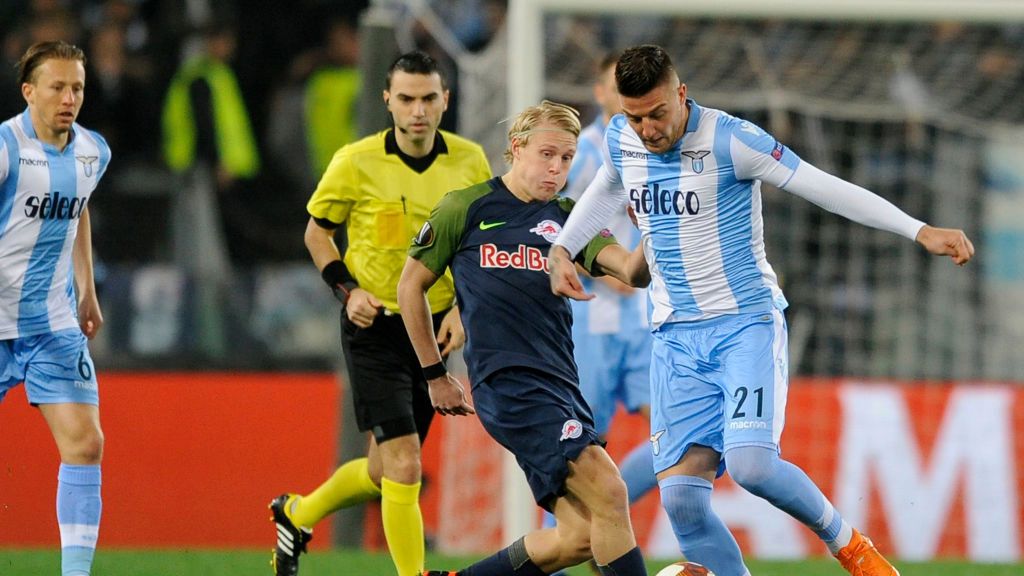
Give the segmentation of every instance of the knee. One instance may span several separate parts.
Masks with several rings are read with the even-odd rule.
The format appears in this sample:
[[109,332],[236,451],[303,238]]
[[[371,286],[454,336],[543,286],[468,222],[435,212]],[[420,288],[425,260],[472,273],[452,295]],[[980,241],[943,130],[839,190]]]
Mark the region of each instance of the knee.
[[104,445],[104,436],[102,430],[98,428],[92,428],[74,439],[66,451],[62,451],[65,461],[70,464],[91,465],[95,465],[101,463]]
[[389,456],[383,463],[383,475],[392,481],[404,484],[413,484],[420,482],[422,470],[419,451],[411,450],[401,450]]
[[756,495],[761,495],[764,491],[765,486],[770,482],[774,475],[775,465],[778,460],[778,456],[775,450],[753,446],[751,447],[743,447],[731,450],[726,453],[726,462],[728,471],[731,477],[735,482],[746,490]]
[[612,466],[598,474],[594,489],[595,502],[591,509],[591,513],[596,515],[613,516],[628,514],[628,490],[617,469]]

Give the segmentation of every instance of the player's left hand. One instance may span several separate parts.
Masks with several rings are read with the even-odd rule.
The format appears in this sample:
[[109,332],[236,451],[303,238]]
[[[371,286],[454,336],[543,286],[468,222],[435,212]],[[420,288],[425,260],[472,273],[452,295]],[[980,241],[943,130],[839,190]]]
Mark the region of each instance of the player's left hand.
[[548,262],[550,276],[551,290],[555,295],[564,296],[583,301],[594,299],[594,295],[584,291],[574,264],[567,251],[563,246],[554,245],[549,249]]
[[428,381],[429,396],[436,412],[445,415],[468,415],[475,414],[473,407],[467,402],[463,385],[453,376],[447,373],[442,376]]
[[961,266],[965,264],[973,257],[975,250],[972,243],[962,230],[941,228],[924,225],[918,233],[916,240],[920,244],[932,254],[951,256],[954,263]]
[[441,322],[437,336],[437,341],[442,357],[447,357],[452,352],[461,348],[465,342],[465,333],[461,320],[458,307],[457,306],[450,309]]
[[78,317],[81,331],[88,339],[92,339],[98,332],[104,323],[103,317],[95,294],[83,296],[78,305]]

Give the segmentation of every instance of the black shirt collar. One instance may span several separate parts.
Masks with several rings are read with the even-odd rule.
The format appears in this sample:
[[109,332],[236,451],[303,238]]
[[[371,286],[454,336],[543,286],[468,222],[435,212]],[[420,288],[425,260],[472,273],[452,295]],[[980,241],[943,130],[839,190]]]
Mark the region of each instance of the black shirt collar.
[[385,139],[385,152],[388,154],[395,154],[410,168],[418,173],[423,173],[430,167],[439,154],[448,152],[447,146],[439,130],[435,133],[435,137],[433,146],[430,152],[426,156],[419,158],[414,158],[402,152],[397,143],[394,129],[390,129],[386,134]]

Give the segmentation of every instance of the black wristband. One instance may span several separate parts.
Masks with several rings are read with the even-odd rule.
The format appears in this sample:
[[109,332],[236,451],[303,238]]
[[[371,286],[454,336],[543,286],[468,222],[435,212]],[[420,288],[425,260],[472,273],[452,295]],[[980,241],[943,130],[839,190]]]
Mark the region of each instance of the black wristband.
[[326,265],[321,272],[321,277],[332,290],[336,298],[343,303],[347,302],[349,294],[358,284],[345,265],[342,260],[334,260]]
[[444,376],[448,373],[447,369],[443,361],[421,368],[424,377],[427,381]]

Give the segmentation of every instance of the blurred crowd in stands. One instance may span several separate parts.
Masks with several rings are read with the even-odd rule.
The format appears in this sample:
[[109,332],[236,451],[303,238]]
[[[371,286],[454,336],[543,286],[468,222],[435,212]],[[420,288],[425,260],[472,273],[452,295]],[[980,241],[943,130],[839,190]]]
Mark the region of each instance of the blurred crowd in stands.
[[[86,100],[78,122],[105,135],[115,155],[108,176],[93,200],[94,244],[101,262],[133,264],[176,261],[173,198],[188,181],[175,176],[183,167],[169,165],[165,147],[168,95],[174,79],[198,54],[223,59],[234,75],[255,146],[255,165],[236,174],[216,173],[219,219],[231,261],[244,266],[258,262],[304,260],[307,256],[302,241],[306,200],[335,149],[358,136],[359,56],[358,21],[370,0],[294,0],[285,4],[275,0],[5,0],[0,3],[0,86],[0,118],[6,119],[26,109],[16,82],[16,62],[27,46],[39,40],[63,39],[83,47],[88,58]],[[473,10],[448,9],[451,24],[469,50],[487,43]],[[217,130],[216,121],[201,110],[193,110],[198,138],[193,160],[225,153],[216,147],[216,134],[204,134],[204,129]],[[446,128],[454,129],[455,114],[449,114]]]

